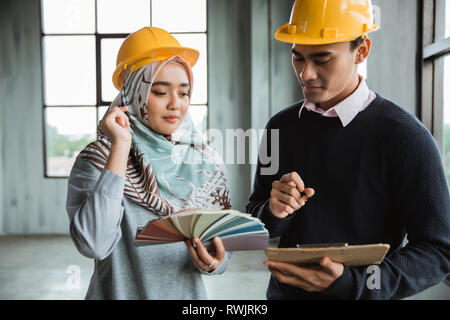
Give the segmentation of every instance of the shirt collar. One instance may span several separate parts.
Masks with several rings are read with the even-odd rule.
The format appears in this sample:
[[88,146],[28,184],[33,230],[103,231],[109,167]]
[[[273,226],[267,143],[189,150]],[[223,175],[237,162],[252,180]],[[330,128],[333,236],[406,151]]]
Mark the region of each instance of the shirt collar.
[[364,78],[360,74],[359,76],[360,82],[357,89],[348,97],[333,107],[326,111],[323,110],[316,106],[315,104],[305,100],[299,111],[299,119],[301,116],[302,111],[305,107],[308,110],[313,111],[319,113],[323,116],[330,117],[339,117],[342,124],[345,127],[350,123],[361,110],[363,107],[365,102],[369,99],[370,91],[368,87]]

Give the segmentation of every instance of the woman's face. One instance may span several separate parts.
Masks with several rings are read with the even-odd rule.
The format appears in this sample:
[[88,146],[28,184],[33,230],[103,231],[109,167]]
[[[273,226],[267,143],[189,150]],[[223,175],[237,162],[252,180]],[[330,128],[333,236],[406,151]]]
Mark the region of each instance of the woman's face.
[[181,64],[169,62],[159,71],[152,85],[147,102],[147,116],[150,128],[157,133],[164,135],[170,135],[178,129],[184,118],[189,106],[190,100],[189,92],[190,88],[188,75],[185,68]]

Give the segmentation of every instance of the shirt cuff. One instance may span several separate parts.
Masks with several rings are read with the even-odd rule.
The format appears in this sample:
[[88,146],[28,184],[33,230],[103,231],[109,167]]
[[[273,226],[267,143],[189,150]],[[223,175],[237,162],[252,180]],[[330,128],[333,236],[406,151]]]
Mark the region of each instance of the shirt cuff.
[[111,198],[122,199],[124,191],[125,183],[125,178],[117,175],[104,168],[100,175],[94,188],[94,192],[99,192],[104,195]]
[[225,258],[223,262],[216,267],[217,268],[213,270],[215,271],[209,272],[205,271],[201,269],[198,269],[202,274],[207,275],[219,275],[225,272],[226,269],[229,263],[229,261],[231,257],[232,252],[231,251],[227,251],[225,254]]
[[272,229],[273,226],[284,225],[282,224],[289,223],[290,220],[294,218],[297,212],[297,211],[292,214],[287,216],[288,217],[281,218],[274,215],[273,214],[270,209],[269,200],[266,201],[266,202],[262,204],[260,209],[259,219],[265,224],[266,228]]
[[338,278],[326,289],[322,291],[322,293],[333,296],[337,298],[349,300],[354,299],[353,293],[354,291],[354,280],[353,275],[349,267],[344,266],[343,274]]

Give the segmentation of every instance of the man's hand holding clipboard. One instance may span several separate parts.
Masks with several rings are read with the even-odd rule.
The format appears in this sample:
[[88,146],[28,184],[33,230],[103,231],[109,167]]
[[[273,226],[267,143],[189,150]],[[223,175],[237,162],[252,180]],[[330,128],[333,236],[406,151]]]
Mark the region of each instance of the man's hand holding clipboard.
[[266,256],[269,258],[263,262],[280,282],[299,287],[310,292],[318,292],[326,289],[338,278],[343,274],[344,266],[356,266],[378,264],[382,261],[390,246],[386,244],[360,245],[350,246],[346,243],[341,243],[337,244],[297,245],[297,248],[269,248],[265,250]]

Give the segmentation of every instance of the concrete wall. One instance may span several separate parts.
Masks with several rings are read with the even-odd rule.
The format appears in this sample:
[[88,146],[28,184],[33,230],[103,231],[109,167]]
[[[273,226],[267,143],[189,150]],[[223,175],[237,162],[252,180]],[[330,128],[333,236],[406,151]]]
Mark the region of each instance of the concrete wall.
[[[208,2],[208,41],[209,111],[209,128],[219,129],[225,138],[227,129],[250,127],[251,112],[250,107],[250,42],[251,36],[249,19],[250,1],[220,1],[214,0]],[[250,188],[248,179],[244,179],[249,173],[249,165],[227,164],[227,174],[230,187],[230,193],[233,208],[242,209],[246,194]],[[224,148],[223,155],[227,156]],[[237,148],[234,148],[236,154]]]
[[417,103],[417,95],[416,72],[420,66],[416,64],[417,52],[418,23],[417,21],[419,0],[373,0],[373,5],[379,7],[381,15],[381,29],[369,35],[373,42],[372,50],[369,56],[368,65],[368,84],[370,88],[388,99],[398,104],[413,113],[417,114],[419,106]]
[[[227,129],[263,129],[271,116],[277,112],[298,100],[300,96],[299,88],[291,66],[289,45],[278,42],[273,37],[276,29],[287,21],[294,1],[256,0],[243,1],[239,0],[209,0],[208,5],[208,19],[209,99],[209,128],[220,129],[225,137]],[[247,163],[239,165],[235,162],[227,165],[227,171],[230,184],[232,203],[233,209],[244,210],[251,188],[255,168]]]
[[67,179],[44,179],[43,148],[43,137],[41,73],[40,21],[39,11],[40,1],[32,0],[15,1],[11,0],[2,0],[0,14],[1,31],[0,38],[1,47],[0,58],[1,127],[0,134],[1,138],[2,178],[2,202],[1,233],[68,233],[68,219],[65,210],[65,204]]

